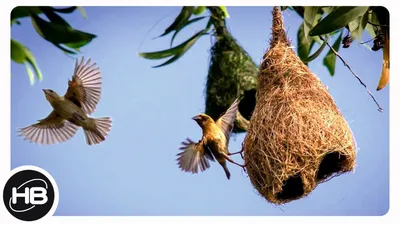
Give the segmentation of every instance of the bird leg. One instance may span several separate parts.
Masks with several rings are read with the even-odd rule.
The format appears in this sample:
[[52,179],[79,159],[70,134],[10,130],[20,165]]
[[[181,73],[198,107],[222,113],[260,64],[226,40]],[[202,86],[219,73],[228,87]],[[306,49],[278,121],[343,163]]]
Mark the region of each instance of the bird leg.
[[245,165],[242,165],[232,160],[228,155],[224,153],[223,155],[225,159],[232,163],[241,167],[242,167],[245,172],[246,172],[246,170]]
[[240,155],[243,151],[242,149],[241,151],[230,153],[228,153],[229,157],[231,155],[239,154],[240,152]]
[[232,153],[228,153],[229,157],[231,155],[240,154],[243,160],[244,156],[243,157],[244,148],[244,141],[242,144],[242,147],[240,151]]

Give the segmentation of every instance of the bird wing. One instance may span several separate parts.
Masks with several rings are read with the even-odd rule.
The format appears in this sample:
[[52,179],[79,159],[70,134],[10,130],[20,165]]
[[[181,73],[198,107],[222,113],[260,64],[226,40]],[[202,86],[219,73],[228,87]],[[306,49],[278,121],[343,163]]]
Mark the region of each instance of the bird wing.
[[229,142],[230,134],[232,130],[234,125],[234,121],[236,120],[236,114],[238,109],[239,99],[238,97],[231,105],[227,110],[221,117],[217,119],[216,124],[223,132],[225,135],[227,142],[228,144]]
[[210,150],[206,145],[204,138],[196,143],[191,140],[188,137],[186,142],[182,142],[183,147],[180,147],[181,152],[177,154],[178,158],[177,160],[178,162],[179,168],[186,172],[198,173],[198,169],[199,167],[201,172],[211,167],[208,160],[214,161],[214,158]]
[[55,111],[52,111],[47,117],[41,120],[37,123],[27,127],[20,129],[20,136],[25,136],[24,140],[29,140],[30,142],[34,142],[38,144],[53,144],[61,142],[65,142],[74,136],[79,126],[77,126],[59,116]]
[[74,73],[72,77],[72,81],[69,81],[67,91],[64,97],[69,100],[73,102],[78,106],[82,108],[88,115],[94,112],[98,103],[100,99],[101,93],[102,77],[99,69],[96,65],[96,63],[91,64],[91,59],[89,58],[87,62],[84,62],[84,57],[82,57],[81,61],[76,60]]

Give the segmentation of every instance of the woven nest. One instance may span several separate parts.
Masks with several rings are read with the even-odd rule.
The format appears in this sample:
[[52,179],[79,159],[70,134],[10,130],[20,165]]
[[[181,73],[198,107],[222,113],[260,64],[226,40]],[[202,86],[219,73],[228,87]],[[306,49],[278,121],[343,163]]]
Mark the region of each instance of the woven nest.
[[259,74],[259,87],[256,94],[256,104],[244,142],[244,159],[249,177],[253,185],[266,200],[274,204],[283,204],[307,196],[318,184],[343,173],[353,171],[356,157],[355,144],[352,133],[349,127],[326,88],[320,81],[297,56],[290,46],[285,33],[281,14],[278,8],[274,6],[273,17],[272,37],[270,41],[270,48],[264,55]]
[[206,86],[206,102],[205,113],[216,119],[229,108],[230,104],[239,96],[244,96],[239,105],[239,109],[233,130],[234,133],[239,133],[247,131],[250,118],[255,106],[255,96],[258,83],[258,69],[256,65],[248,54],[237,42],[230,34],[224,26],[215,35],[216,41],[212,47],[210,52],[211,56]]

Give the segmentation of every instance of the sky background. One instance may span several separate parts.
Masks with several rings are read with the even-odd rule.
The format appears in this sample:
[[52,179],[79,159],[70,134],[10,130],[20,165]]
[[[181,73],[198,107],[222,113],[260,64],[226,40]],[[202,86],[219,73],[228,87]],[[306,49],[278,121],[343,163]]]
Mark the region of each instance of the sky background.
[[[353,131],[358,145],[357,166],[355,173],[342,175],[320,185],[308,196],[281,206],[274,206],[259,196],[240,167],[230,164],[231,180],[227,180],[222,168],[216,163],[212,163],[210,169],[197,175],[181,172],[176,163],[176,156],[181,143],[187,136],[196,141],[201,138],[201,130],[191,117],[204,111],[204,91],[209,62],[210,36],[204,36],[180,59],[174,63],[160,68],[150,68],[163,62],[144,59],[138,56],[139,51],[154,51],[168,48],[171,35],[164,38],[151,40],[163,32],[179,13],[181,7],[84,7],[88,18],[84,19],[78,11],[64,17],[75,28],[99,35],[90,44],[82,49],[82,56],[93,58],[98,64],[103,76],[102,96],[93,117],[112,116],[113,125],[106,141],[97,146],[87,146],[82,129],[69,141],[62,144],[43,146],[27,142],[18,136],[17,130],[32,124],[48,115],[52,109],[42,93],[42,88],[50,88],[63,96],[74,68],[75,59],[67,56],[37,34],[28,19],[21,20],[22,26],[14,25],[11,29],[11,37],[28,46],[35,56],[44,76],[43,80],[31,86],[24,65],[11,64],[11,166],[36,165],[48,171],[57,182],[61,194],[55,216],[143,216],[160,215],[189,216],[278,215],[384,215],[389,208],[389,86],[379,92],[375,91],[381,71],[382,52],[372,52],[354,42],[350,49],[341,49],[340,53],[369,87],[383,108],[383,113],[377,112],[377,107],[365,90],[343,64],[337,59],[335,76],[331,77],[321,61],[327,50],[318,59],[309,64],[311,71],[318,75],[322,82],[326,85]],[[272,17],[270,7],[228,7],[229,15],[228,26],[233,35],[258,65],[268,47]],[[285,11],[283,15],[289,38],[296,47],[296,34],[302,20],[294,11]],[[184,29],[177,37],[175,43],[180,43],[205,26],[205,20]],[[232,152],[239,151],[245,134],[241,134],[231,139],[229,147]],[[237,154],[233,159],[243,162]],[[365,34],[362,40],[368,40],[369,36]]]

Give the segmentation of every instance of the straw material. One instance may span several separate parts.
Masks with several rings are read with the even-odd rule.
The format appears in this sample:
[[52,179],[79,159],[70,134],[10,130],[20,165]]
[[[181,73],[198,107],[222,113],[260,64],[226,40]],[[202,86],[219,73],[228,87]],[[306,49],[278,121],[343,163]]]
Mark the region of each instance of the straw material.
[[270,49],[265,53],[259,72],[259,87],[256,94],[256,105],[250,121],[249,128],[244,141],[244,158],[247,171],[252,184],[259,193],[268,201],[274,204],[281,204],[305,197],[320,183],[326,181],[335,176],[354,170],[356,157],[355,144],[352,133],[349,127],[326,88],[321,82],[297,56],[286,37],[281,13],[278,7],[274,7],[273,18],[272,37],[270,41]]

